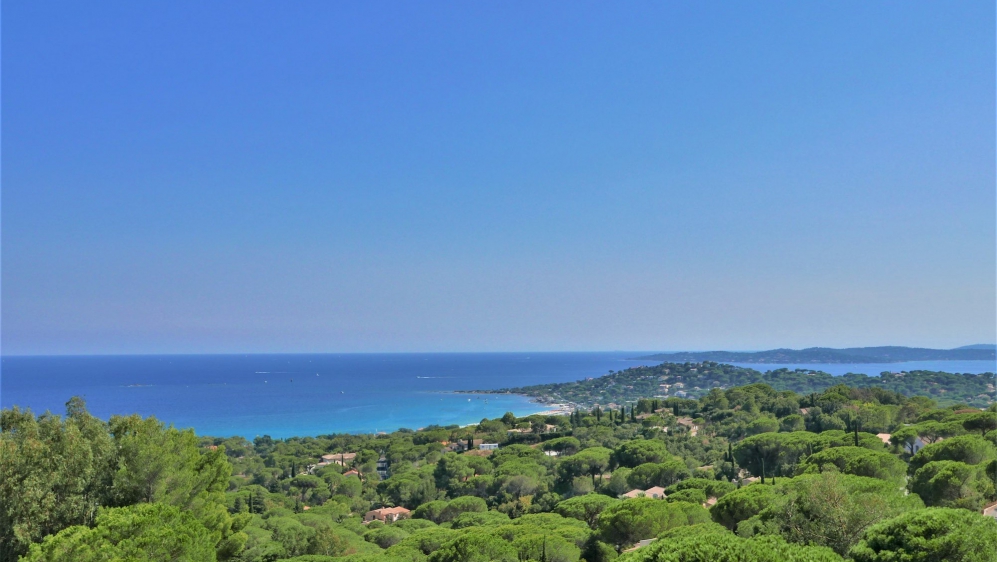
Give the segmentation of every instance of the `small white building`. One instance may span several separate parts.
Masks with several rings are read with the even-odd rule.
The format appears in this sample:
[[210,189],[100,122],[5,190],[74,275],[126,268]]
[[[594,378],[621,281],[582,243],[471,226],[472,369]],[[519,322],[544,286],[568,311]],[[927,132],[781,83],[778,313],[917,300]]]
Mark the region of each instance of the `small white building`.
[[479,446],[479,450],[493,450],[498,449],[499,445],[496,443],[481,443]]

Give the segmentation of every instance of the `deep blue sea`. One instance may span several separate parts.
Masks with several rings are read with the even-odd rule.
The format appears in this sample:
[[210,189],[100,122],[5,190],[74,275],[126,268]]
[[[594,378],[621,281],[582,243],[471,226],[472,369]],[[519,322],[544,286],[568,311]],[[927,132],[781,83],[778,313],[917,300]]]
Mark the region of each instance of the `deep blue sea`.
[[507,411],[523,416],[547,409],[521,396],[452,394],[454,390],[494,389],[550,382],[574,381],[641,364],[657,363],[626,360],[642,352],[609,352],[605,353],[504,353],[219,355],[3,357],[0,372],[0,405],[5,408],[16,405],[40,412],[64,413],[64,404],[72,395],[84,396],[91,412],[104,419],[113,414],[153,415],[179,427],[193,427],[198,434],[287,437],[347,432],[392,431],[402,427],[417,428],[432,424],[465,424],[500,416]]
[[[105,419],[114,414],[154,415],[179,427],[192,427],[200,435],[288,437],[346,432],[392,431],[402,427],[417,428],[432,424],[466,424],[512,412],[523,416],[546,408],[519,396],[453,394],[454,390],[489,389],[578,380],[649,362],[627,360],[647,352],[601,352],[591,353],[350,354],[102,356],[4,357],[0,360],[0,407],[19,405],[39,413],[48,410],[61,414],[69,397],[81,394],[94,414]],[[825,371],[835,375],[851,372],[877,375],[881,372],[918,369],[976,373],[996,370],[993,361],[940,361],[861,365],[785,365]],[[784,365],[745,365],[767,371]]]

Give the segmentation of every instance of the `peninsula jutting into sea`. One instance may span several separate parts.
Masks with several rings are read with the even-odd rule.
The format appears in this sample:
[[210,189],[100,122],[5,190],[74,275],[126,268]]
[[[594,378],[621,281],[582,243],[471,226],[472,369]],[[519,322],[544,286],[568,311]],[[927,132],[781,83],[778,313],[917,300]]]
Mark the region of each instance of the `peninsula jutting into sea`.
[[990,344],[977,344],[950,349],[937,349],[888,346],[834,349],[836,348],[815,347],[797,350],[783,348],[764,351],[712,351],[660,353],[639,357],[636,359],[676,362],[689,361],[693,362],[706,361],[734,363],[817,363],[836,364],[891,363],[915,361],[976,360],[994,360],[997,346]]
[[336,2],[56,1],[3,3],[0,255],[0,562],[997,562],[997,253],[995,249],[995,2]]

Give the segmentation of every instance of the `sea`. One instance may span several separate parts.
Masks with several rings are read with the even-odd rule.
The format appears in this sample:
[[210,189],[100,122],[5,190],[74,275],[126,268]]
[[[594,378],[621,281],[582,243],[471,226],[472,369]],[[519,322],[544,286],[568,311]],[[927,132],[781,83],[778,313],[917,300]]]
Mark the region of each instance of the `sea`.
[[[8,356],[0,358],[0,406],[7,409],[15,405],[37,412],[64,413],[64,404],[71,396],[82,396],[93,414],[105,420],[115,414],[152,415],[179,428],[193,428],[200,435],[286,438],[341,433],[370,433],[433,425],[465,425],[511,412],[520,416],[550,409],[523,396],[490,394],[462,394],[454,391],[495,389],[580,380],[639,365],[652,365],[658,362],[632,359],[648,352],[500,353],[165,355],[98,356]],[[993,361],[935,361],[863,365],[774,365],[744,364],[763,371],[782,367],[823,370],[834,375],[922,369],[966,373],[994,372]]]

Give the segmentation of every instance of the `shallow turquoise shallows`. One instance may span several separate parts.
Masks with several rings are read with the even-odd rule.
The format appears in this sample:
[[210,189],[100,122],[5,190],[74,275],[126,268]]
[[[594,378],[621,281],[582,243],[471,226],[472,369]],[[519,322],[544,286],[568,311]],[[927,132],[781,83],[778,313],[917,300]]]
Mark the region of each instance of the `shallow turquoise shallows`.
[[[38,413],[48,410],[62,414],[65,402],[73,395],[84,396],[92,413],[106,419],[113,414],[153,415],[179,427],[192,427],[199,435],[288,437],[347,432],[392,431],[405,426],[413,429],[430,425],[466,424],[500,416],[508,410],[519,416],[547,409],[521,396],[453,394],[455,390],[495,389],[545,383],[574,381],[641,364],[657,363],[628,360],[648,352],[635,352],[564,353],[369,354],[222,355],[3,357],[0,372],[0,405],[28,407]],[[858,372],[875,375],[883,371],[923,369],[978,373],[995,370],[992,361],[938,361],[863,365],[807,365],[802,367],[838,374]],[[748,365],[754,369],[769,370],[781,365]]]

